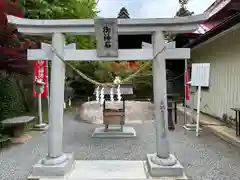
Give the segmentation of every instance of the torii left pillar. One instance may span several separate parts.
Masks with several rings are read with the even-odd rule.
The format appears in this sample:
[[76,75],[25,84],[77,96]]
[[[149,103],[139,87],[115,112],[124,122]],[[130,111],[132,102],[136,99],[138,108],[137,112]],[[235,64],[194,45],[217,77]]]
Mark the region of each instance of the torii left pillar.
[[[65,65],[59,58],[56,54],[52,53],[52,58],[51,81],[51,87],[50,91],[51,97],[50,105],[49,124],[48,137],[49,135],[48,142],[48,155],[44,159],[39,161],[36,165],[34,165],[32,174],[30,178],[31,179],[39,176],[43,177],[44,176],[48,177],[55,176],[63,176],[72,169],[74,163],[74,159],[73,154],[64,154],[62,149],[63,149],[62,141],[63,137],[63,122],[64,90],[65,76]],[[65,36],[61,33],[54,33],[52,36],[52,47],[62,56],[63,56],[65,45]]]

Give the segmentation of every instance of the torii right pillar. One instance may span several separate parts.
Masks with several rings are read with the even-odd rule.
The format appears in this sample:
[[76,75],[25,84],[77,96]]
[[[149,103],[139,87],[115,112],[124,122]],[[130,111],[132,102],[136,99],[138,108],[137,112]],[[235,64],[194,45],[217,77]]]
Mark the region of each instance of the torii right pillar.
[[[156,129],[156,148],[157,152],[154,154],[147,154],[147,161],[148,171],[152,177],[179,177],[176,179],[187,179],[183,171],[184,168],[173,154],[170,154],[170,150],[168,136],[168,118],[167,101],[166,78],[166,59],[165,50],[163,50],[165,45],[164,36],[163,32],[159,31],[153,33],[153,51],[155,59],[153,59],[153,82],[154,104],[155,127]],[[158,52],[163,51],[160,53]]]

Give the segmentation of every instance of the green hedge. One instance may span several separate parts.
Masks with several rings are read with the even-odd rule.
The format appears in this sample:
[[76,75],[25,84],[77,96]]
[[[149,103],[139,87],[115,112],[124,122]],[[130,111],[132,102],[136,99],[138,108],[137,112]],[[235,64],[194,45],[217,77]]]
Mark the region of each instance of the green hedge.
[[0,74],[0,121],[5,120],[3,119],[10,118],[16,116],[18,116],[20,113],[25,112],[24,103],[23,105],[23,100],[18,87],[16,83],[16,80],[14,76],[4,74]]

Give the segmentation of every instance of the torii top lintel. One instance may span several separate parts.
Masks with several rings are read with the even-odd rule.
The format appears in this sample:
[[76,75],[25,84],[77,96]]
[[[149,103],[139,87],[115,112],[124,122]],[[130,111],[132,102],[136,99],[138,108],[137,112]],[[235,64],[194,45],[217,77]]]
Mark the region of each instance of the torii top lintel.
[[[201,22],[205,21],[209,16],[208,12],[203,14],[185,17],[163,18],[139,19],[118,19],[118,34],[150,34],[156,31],[164,31],[178,33],[191,32],[196,30]],[[72,19],[50,20],[43,20],[33,19],[19,18],[14,16],[8,15],[8,22],[17,26],[19,32],[29,35],[41,35],[39,36],[46,35],[56,33],[63,33],[79,35],[91,35],[95,34],[94,19]]]

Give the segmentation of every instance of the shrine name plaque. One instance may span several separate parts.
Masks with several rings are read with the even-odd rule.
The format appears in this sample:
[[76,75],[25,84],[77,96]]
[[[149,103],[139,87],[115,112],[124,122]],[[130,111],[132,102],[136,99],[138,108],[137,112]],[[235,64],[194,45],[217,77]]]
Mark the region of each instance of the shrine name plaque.
[[117,22],[117,18],[111,18],[105,19],[99,18],[94,20],[97,45],[97,53],[98,57],[118,57],[118,37]]

